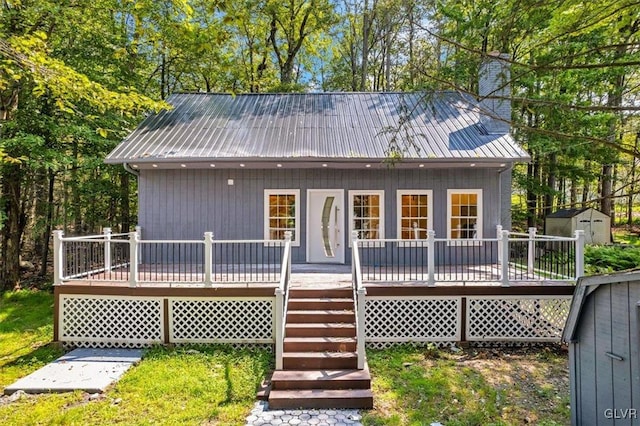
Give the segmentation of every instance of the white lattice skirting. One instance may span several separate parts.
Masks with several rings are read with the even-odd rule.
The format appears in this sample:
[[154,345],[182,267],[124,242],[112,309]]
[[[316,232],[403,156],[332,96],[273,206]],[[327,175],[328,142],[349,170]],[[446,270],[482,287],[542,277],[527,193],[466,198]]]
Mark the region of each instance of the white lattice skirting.
[[467,336],[469,341],[559,341],[570,309],[571,296],[530,296],[526,298],[519,296],[479,297],[468,298],[467,307]]
[[459,341],[461,336],[459,326],[461,319],[460,298],[454,297],[416,297],[407,298],[401,297],[367,297],[365,307],[366,341],[370,343],[377,342],[434,342]]
[[[115,296],[72,295],[60,294],[58,332],[60,342],[67,346],[86,347],[142,347],[163,343],[165,334],[169,336],[169,343],[231,343],[236,344],[273,343],[274,303],[273,298],[178,298]],[[168,313],[163,309],[167,299]],[[165,325],[168,322],[170,330],[165,330]],[[164,321],[167,314],[168,321]]]
[[201,298],[180,299],[172,298],[169,302],[170,341],[174,343],[270,343],[274,342],[273,327],[275,319],[273,299]]
[[[429,296],[399,297],[368,297],[366,301],[366,342],[369,347],[380,348],[396,343],[406,343],[417,344],[427,342],[439,344],[464,340],[471,342],[559,342],[570,308],[571,296],[465,296],[466,304],[462,303],[463,297],[433,297]],[[463,337],[463,325],[466,330]]]

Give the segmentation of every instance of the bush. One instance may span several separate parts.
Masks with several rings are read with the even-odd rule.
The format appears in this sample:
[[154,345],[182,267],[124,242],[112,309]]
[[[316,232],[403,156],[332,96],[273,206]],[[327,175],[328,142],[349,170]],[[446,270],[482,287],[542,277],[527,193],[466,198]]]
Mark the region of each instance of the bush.
[[585,271],[587,275],[609,273],[637,268],[640,267],[640,247],[618,246],[587,246],[585,249]]

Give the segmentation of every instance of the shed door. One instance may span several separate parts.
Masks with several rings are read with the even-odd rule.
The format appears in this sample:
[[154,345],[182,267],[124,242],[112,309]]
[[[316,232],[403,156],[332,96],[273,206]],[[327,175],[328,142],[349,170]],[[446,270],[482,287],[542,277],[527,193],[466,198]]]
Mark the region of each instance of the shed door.
[[344,195],[343,190],[308,190],[307,205],[307,262],[312,263],[344,263],[344,207]]

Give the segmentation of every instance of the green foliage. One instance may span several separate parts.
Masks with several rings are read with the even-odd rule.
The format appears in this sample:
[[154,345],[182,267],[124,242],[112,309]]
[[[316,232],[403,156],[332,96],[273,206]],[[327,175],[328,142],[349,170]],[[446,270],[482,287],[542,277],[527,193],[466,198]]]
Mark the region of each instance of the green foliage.
[[585,271],[587,275],[600,274],[636,269],[640,267],[640,247],[636,246],[587,246],[585,249]]

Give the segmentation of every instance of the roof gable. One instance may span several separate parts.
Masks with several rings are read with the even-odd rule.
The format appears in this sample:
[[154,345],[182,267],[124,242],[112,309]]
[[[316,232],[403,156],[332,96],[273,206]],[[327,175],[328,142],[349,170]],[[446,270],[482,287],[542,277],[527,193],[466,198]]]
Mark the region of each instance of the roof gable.
[[109,163],[137,162],[218,161],[243,159],[250,160],[352,159],[373,160],[387,158],[390,144],[396,141],[401,145],[404,160],[517,161],[529,160],[528,154],[507,134],[489,134],[480,122],[478,109],[473,99],[451,92],[428,94],[420,93],[327,93],[230,95],[226,94],[174,94],[168,100],[175,108],[148,117],[105,159]]

